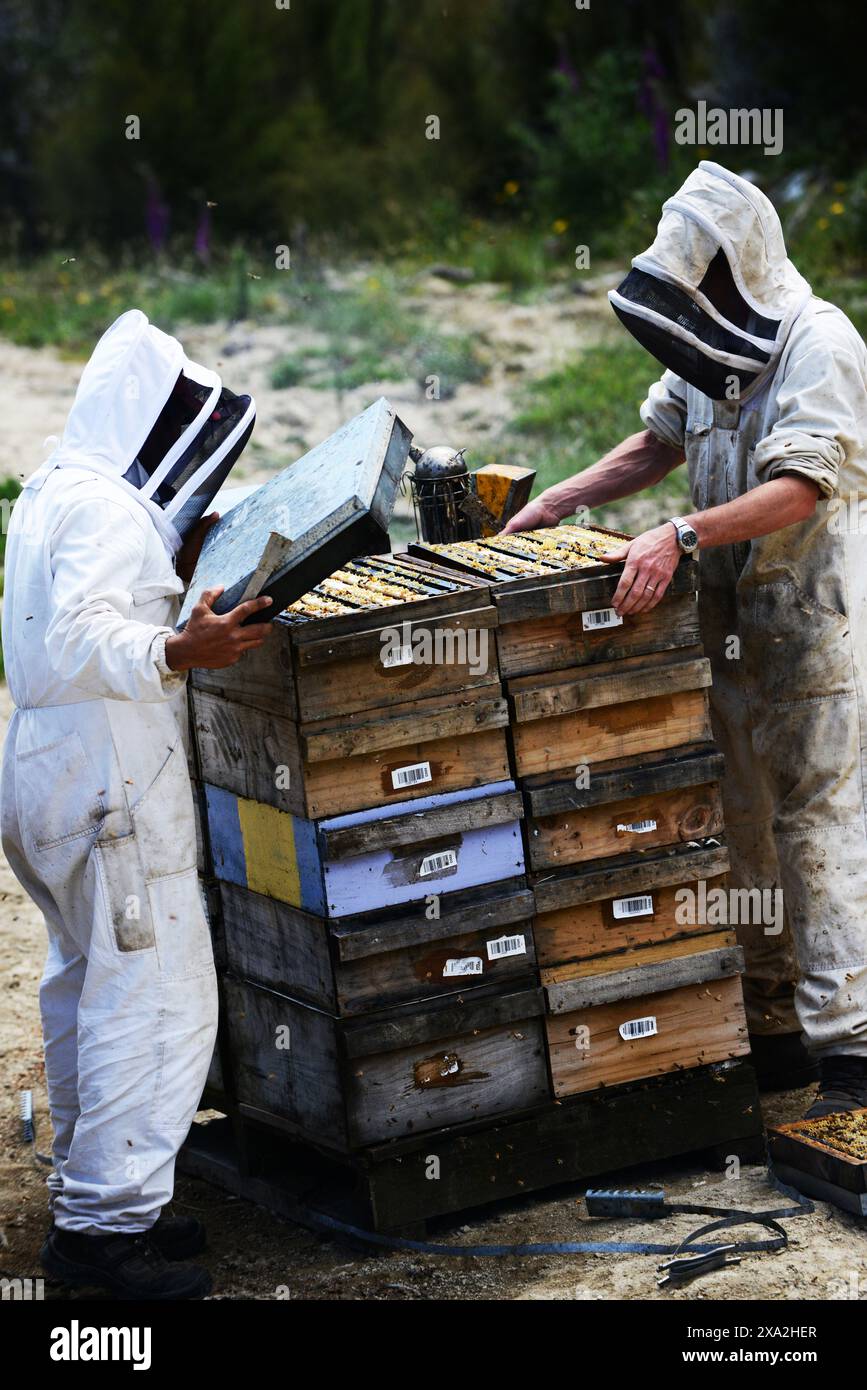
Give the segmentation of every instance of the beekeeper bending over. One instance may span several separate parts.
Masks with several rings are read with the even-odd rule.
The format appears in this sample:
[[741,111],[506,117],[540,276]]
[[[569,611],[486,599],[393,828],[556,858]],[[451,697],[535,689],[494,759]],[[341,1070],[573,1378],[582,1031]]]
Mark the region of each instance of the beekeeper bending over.
[[820,1088],[812,1116],[867,1105],[867,576],[867,536],[858,532],[857,502],[867,488],[867,351],[844,313],[817,298],[787,257],[780,222],[772,204],[755,186],[714,163],[702,162],[663,209],[656,240],[610,297],[614,311],[637,340],[667,368],[640,409],[645,427],[588,470],[549,489],[517,515],[508,530],[555,524],[581,507],[597,507],[658,482],[686,459],[694,513],[651,528],[616,554],[627,562],[613,602],[626,621],[660,603],[682,553],[699,553],[701,633],[713,667],[714,731],[725,755],[724,805],[734,888],[782,889],[788,931],[778,935],[772,922],[755,921],[739,931],[747,960],[746,998],[754,1055],[767,1088],[804,1084],[810,1077],[810,1055],[820,1065]]
[[222,388],[219,376],[187,360],[180,343],[151,325],[143,313],[130,310],[109,327],[86,364],[59,448],[27,482],[13,510],[6,559],[3,646],[14,711],[5,746],[2,787],[2,845],[17,878],[45,915],[50,942],[40,995],[54,1150],[50,1187],[53,1224],[40,1258],[47,1273],[62,1280],[144,1298],[201,1298],[211,1287],[205,1270],[173,1262],[201,1250],[205,1235],[197,1221],[159,1214],[172,1195],[175,1158],[197,1108],[216,1038],[217,996],[210,938],[197,882],[193,805],[185,752],[185,672],[195,666],[226,667],[266,638],[268,625],[240,626],[244,618],[270,600],[248,601],[222,617],[210,611],[219,589],[203,595],[183,633],[174,632],[179,600],[212,517],[202,517],[252,432],[254,401]]

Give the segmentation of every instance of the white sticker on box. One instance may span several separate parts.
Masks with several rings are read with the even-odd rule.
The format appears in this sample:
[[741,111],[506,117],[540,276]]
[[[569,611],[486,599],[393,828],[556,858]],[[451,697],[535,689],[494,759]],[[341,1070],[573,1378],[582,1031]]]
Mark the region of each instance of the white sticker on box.
[[648,895],[615,899],[612,904],[613,915],[615,919],[622,919],[653,914],[654,909],[652,896]]
[[618,823],[616,829],[618,833],[630,833],[641,834],[653,832],[657,829],[657,822],[653,819],[645,819],[639,821],[628,823]]
[[451,958],[447,960],[443,972],[444,977],[456,976],[479,975],[483,973],[484,966],[483,961],[480,957],[469,957],[467,958]]
[[582,625],[584,630],[589,630],[614,627],[622,624],[623,620],[613,607],[584,611],[582,615]]
[[646,1016],[625,1022],[619,1026],[619,1033],[622,1039],[627,1041],[657,1035],[657,1021],[655,1016]]
[[381,655],[381,663],[384,668],[413,664],[414,658],[413,648],[411,644],[396,647],[392,646],[383,649]]
[[419,878],[443,872],[457,866],[458,858],[456,850],[447,850],[429,855],[422,859],[418,872]]
[[392,773],[392,783],[394,790],[433,781],[430,763],[426,761],[396,769]]
[[487,952],[489,960],[501,959],[506,957],[526,954],[526,940],[523,934],[510,935],[491,940],[487,944]]

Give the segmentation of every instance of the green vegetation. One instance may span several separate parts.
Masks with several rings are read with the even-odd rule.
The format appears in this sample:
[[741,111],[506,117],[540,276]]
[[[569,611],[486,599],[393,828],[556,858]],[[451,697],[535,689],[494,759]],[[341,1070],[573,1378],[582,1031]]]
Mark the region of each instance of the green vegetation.
[[286,306],[290,318],[302,323],[305,329],[321,337],[324,345],[311,346],[282,358],[272,370],[271,384],[279,389],[304,383],[320,389],[348,390],[370,382],[411,378],[424,385],[428,378],[437,377],[440,398],[452,395],[461,383],[482,380],[488,368],[470,336],[440,332],[406,303],[412,292],[412,283],[382,272],[340,289],[325,290],[309,286],[301,304],[296,301]]
[[55,346],[72,356],[88,356],[96,339],[116,316],[132,306],[140,307],[167,332],[183,324],[237,319],[253,312],[264,321],[279,310],[281,301],[261,275],[255,282],[249,277],[257,273],[255,261],[238,251],[208,270],[148,256],[136,261],[130,256],[119,267],[93,246],[71,257],[59,253],[26,263],[16,260],[0,269],[0,334],[26,347]]

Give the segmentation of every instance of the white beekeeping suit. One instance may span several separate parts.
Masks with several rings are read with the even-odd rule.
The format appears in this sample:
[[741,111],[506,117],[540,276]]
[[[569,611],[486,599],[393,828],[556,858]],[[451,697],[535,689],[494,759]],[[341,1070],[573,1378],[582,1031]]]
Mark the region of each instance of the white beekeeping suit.
[[200,1097],[215,1040],[217,1005],[212,949],[197,880],[193,806],[185,752],[185,677],[170,670],[164,657],[183,586],[172,561],[186,533],[203,513],[253,429],[254,403],[222,389],[218,376],[188,361],[179,343],[132,310],[109,327],[85,368],[60,446],[25,486],[12,514],[6,558],[3,646],[10,689],[16,707],[6,740],[2,790],[3,846],[14,872],[46,917],[50,946],[40,993],[50,1107],[54,1128],[53,1212],[58,1228],[80,1233],[139,1232],[150,1228],[172,1193],[174,1161]]
[[741,931],[748,967],[747,995],[751,1032],[791,1031],[791,990],[806,1041],[816,1056],[867,1054],[867,830],[865,826],[865,768],[867,764],[867,541],[848,502],[867,490],[867,354],[862,340],[842,312],[817,298],[786,256],[780,221],[770,201],[753,185],[713,163],[703,162],[664,208],[656,240],[611,297],[614,310],[634,335],[669,368],[650,391],[641,413],[646,426],[665,443],[685,452],[695,509],[723,504],[782,474],[797,474],[815,483],[821,500],[809,519],[747,543],[713,548],[700,554],[702,634],[714,669],[714,728],[726,757],[724,800],[735,887],[781,887],[801,972],[786,941],[756,923]]

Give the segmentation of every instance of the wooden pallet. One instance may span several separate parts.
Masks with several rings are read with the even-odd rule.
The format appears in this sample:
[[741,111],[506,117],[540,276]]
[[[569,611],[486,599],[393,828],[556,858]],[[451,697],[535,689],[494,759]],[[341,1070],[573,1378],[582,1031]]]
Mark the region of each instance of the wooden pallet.
[[737,1154],[745,1163],[762,1161],[764,1154],[760,1108],[753,1070],[749,1060],[740,1059],[626,1086],[600,1090],[502,1122],[471,1124],[366,1149],[354,1158],[340,1161],[237,1115],[194,1125],[179,1157],[179,1168],[313,1229],[320,1229],[322,1215],[373,1231],[421,1235],[428,1220],[566,1183],[586,1182],[633,1166],[690,1152],[709,1151],[717,1163]]

